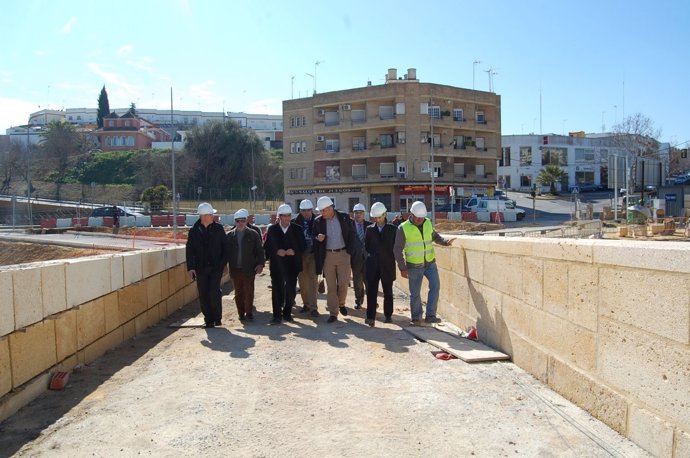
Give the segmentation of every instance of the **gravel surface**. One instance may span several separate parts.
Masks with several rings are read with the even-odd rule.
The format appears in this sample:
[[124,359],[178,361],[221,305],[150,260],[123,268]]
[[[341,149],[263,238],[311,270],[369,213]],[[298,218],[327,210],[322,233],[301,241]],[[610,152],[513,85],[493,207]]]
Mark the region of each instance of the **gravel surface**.
[[[334,324],[326,324],[326,314],[316,319],[297,315],[294,323],[270,326],[270,294],[268,274],[257,278],[257,316],[254,323],[240,324],[230,294],[224,297],[224,326],[216,329],[168,328],[169,323],[196,316],[198,309],[196,302],[73,374],[65,391],[46,393],[0,425],[0,456],[173,456],[324,457],[567,456],[647,456],[641,449],[556,394],[511,363],[466,364],[460,360],[441,361],[433,357],[437,349],[416,340],[404,330],[410,316],[405,297],[397,293],[395,323],[366,327],[363,312],[354,310]],[[323,297],[319,302],[322,312],[326,302]],[[352,289],[347,303],[354,304]]]

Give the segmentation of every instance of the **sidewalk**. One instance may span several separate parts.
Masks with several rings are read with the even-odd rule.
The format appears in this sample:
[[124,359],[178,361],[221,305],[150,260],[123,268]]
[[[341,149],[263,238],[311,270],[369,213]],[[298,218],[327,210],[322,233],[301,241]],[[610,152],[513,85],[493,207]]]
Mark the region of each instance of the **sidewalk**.
[[[375,329],[363,324],[364,312],[352,310],[335,324],[326,324],[325,299],[318,300],[323,315],[315,319],[296,314],[296,322],[270,327],[270,276],[257,277],[257,315],[254,323],[240,324],[231,295],[224,296],[224,325],[220,328],[167,328],[168,324],[197,315],[199,306],[194,303],[72,375],[65,391],[48,392],[0,425],[0,456],[172,456],[348,457],[567,456],[648,456],[641,449],[536,381],[510,362],[469,364],[459,360],[441,361],[432,357],[437,348],[418,341],[402,329],[410,319],[405,298],[398,294],[393,325],[377,321]],[[354,293],[350,290],[347,304],[354,305]]]

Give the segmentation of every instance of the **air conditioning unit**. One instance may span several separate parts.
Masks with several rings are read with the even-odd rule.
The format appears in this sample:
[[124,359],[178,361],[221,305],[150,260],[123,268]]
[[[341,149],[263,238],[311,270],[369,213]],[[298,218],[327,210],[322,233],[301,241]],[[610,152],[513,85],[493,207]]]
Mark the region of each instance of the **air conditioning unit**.
[[325,110],[323,109],[319,109],[318,111],[318,115],[322,116],[325,115]]
[[421,138],[421,143],[424,144],[429,143],[429,142],[428,138]]
[[321,135],[317,136],[317,141],[320,142],[326,141],[325,140],[325,136]]
[[343,110],[346,111],[351,110],[352,108],[350,104],[343,104],[342,107]]

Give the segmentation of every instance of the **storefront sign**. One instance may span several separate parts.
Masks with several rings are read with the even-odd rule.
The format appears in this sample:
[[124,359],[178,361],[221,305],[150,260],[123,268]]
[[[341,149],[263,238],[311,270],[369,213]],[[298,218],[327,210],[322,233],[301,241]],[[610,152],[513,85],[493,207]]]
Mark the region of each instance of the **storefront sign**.
[[306,189],[302,189],[288,190],[288,195],[314,194],[324,194],[351,193],[357,193],[362,192],[362,188],[356,187],[358,188],[324,188]]
[[[410,185],[406,186],[400,186],[400,193],[410,193],[427,192],[431,192],[431,186],[425,185]],[[449,186],[435,186],[434,189],[435,192],[444,193],[449,193]]]

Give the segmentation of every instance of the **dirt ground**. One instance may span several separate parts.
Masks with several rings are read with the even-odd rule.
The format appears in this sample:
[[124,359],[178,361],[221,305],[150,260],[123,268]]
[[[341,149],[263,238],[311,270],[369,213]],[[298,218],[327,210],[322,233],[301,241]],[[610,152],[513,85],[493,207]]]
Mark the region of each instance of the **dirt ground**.
[[112,251],[93,249],[72,248],[40,243],[33,243],[11,242],[0,241],[0,266],[15,265],[14,264],[47,261],[61,259],[67,259],[112,252]]
[[[364,312],[354,310],[334,324],[328,324],[324,313],[317,319],[297,314],[295,323],[270,326],[269,275],[257,277],[256,322],[240,323],[229,288],[225,286],[223,326],[215,329],[169,328],[168,324],[197,316],[198,304],[194,303],[73,374],[65,390],[46,393],[0,425],[0,456],[101,457],[126,456],[360,457],[553,456],[647,456],[642,450],[548,389],[510,362],[470,364],[458,360],[442,361],[433,357],[436,348],[416,340],[403,329],[409,320],[408,299],[396,292],[394,323],[369,327],[363,324]],[[350,289],[347,303],[351,307],[355,301]],[[325,299],[322,295],[318,303],[323,313]]]

